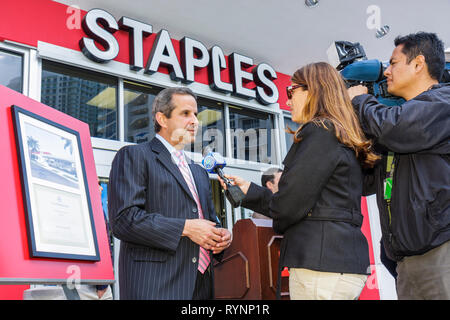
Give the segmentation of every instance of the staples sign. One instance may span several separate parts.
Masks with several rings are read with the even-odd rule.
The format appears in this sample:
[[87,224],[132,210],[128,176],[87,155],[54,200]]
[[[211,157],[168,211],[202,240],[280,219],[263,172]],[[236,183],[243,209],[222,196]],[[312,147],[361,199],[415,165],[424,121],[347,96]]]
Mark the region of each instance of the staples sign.
[[[180,42],[180,62],[176,54],[167,30],[160,30],[157,34],[148,59],[144,67],[143,40],[154,32],[151,25],[124,16],[118,21],[109,13],[100,9],[93,9],[86,14],[82,22],[82,27],[87,36],[82,38],[79,43],[81,49],[84,55],[91,60],[98,63],[105,63],[116,58],[120,50],[118,42],[113,34],[120,29],[129,33],[130,41],[130,69],[136,71],[144,69],[144,73],[150,75],[156,72],[161,64],[168,68],[172,80],[188,83],[194,82],[194,74],[196,69],[208,68],[210,87],[214,90],[234,95],[246,99],[257,99],[259,103],[266,105],[277,103],[279,96],[278,90],[273,80],[277,78],[275,70],[268,64],[262,63],[253,68],[251,73],[243,70],[243,66],[248,67],[253,66],[253,59],[237,53],[232,53],[228,58],[228,66],[222,48],[214,46],[208,50],[200,41],[185,37]],[[224,69],[229,69],[231,83],[222,81],[220,72]],[[247,82],[254,82],[256,86],[253,90],[243,86]],[[96,43],[104,49],[99,49]]]

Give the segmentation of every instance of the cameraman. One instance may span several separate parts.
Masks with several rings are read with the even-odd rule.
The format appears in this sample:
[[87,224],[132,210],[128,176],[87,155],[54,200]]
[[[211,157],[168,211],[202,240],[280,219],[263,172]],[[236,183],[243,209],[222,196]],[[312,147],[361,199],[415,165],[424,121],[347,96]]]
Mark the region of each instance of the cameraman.
[[[397,261],[397,293],[399,299],[450,299],[450,137],[450,84],[439,84],[445,65],[444,45],[434,33],[419,32],[395,39],[395,47],[390,60],[390,65],[383,74],[387,77],[388,92],[407,100],[403,105],[390,107],[381,104],[372,96],[367,94],[367,88],[363,86],[350,87],[348,91],[364,131],[367,135],[375,138],[377,143],[394,153],[392,166],[388,165],[378,172],[377,180],[386,182],[378,184],[377,191],[383,244],[389,257]],[[392,192],[386,192],[389,188],[387,176],[392,177]]]

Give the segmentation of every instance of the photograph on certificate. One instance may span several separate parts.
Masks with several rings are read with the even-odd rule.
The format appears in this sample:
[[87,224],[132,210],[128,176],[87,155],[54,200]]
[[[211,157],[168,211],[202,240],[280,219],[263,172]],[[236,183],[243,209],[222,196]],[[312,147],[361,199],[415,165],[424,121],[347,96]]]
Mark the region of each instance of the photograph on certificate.
[[78,183],[78,178],[75,164],[75,155],[73,151],[73,142],[69,139],[36,126],[29,123],[25,123],[25,128],[27,148],[30,157],[31,173],[34,179],[36,178],[65,185],[74,188],[79,188]]
[[13,105],[12,111],[15,122],[16,138],[21,171],[30,248],[31,257],[40,257],[98,261],[99,255],[92,210],[80,140],[79,132]]

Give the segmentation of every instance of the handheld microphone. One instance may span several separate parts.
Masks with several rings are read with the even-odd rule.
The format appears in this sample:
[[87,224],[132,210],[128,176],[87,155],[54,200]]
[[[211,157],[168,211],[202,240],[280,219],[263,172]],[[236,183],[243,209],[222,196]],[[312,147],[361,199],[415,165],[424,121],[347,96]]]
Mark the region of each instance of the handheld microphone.
[[227,190],[225,190],[225,194],[227,198],[234,208],[239,207],[245,195],[242,191],[239,186],[231,184],[231,181],[225,177],[222,169],[226,166],[226,162],[224,158],[219,153],[210,151],[205,154],[202,162],[203,167],[210,173],[217,173],[227,186]]

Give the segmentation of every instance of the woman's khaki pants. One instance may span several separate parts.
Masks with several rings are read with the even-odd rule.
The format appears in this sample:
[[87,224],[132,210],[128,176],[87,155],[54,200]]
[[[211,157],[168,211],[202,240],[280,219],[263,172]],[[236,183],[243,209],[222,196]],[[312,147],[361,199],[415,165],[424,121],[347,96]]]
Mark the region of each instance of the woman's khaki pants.
[[289,282],[290,300],[353,300],[358,299],[367,279],[367,275],[342,273],[323,272],[300,268],[289,268]]

